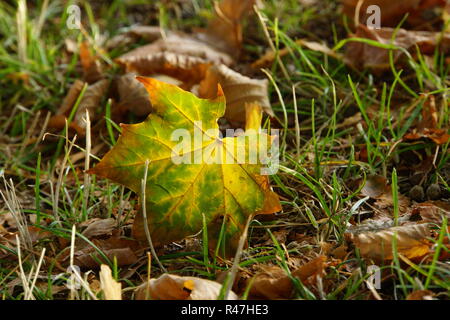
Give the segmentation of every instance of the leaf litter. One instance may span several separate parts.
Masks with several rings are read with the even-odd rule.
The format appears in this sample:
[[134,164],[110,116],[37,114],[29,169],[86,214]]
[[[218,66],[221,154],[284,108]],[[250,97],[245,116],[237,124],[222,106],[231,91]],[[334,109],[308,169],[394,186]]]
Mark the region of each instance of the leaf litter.
[[[59,131],[65,128],[67,119],[71,113],[82,90],[87,87],[68,128],[82,137],[86,132],[84,117],[87,110],[91,119],[99,120],[100,108],[108,99],[112,99],[112,117],[116,122],[125,121],[129,112],[143,118],[158,111],[142,83],[136,79],[136,75],[144,75],[171,83],[202,98],[217,99],[217,86],[221,84],[226,100],[225,118],[237,127],[253,121],[245,118],[246,108],[254,103],[269,116],[275,115],[270,103],[267,80],[255,79],[236,71],[243,43],[241,19],[251,11],[255,1],[240,1],[226,0],[216,5],[214,17],[210,21],[208,29],[190,33],[174,32],[151,26],[134,26],[108,41],[105,46],[109,50],[134,43],[139,39],[150,43],[118,57],[114,62],[122,66],[123,73],[109,77],[108,70],[86,41],[79,45],[67,42],[69,51],[79,51],[82,78],[74,82],[62,104],[48,125]],[[343,274],[354,271],[352,264],[343,261],[353,255],[354,246],[365,259],[388,265],[394,258],[392,252],[395,247],[400,255],[415,262],[427,259],[436,252],[434,242],[437,238],[436,225],[440,227],[449,214],[448,202],[433,199],[429,186],[420,201],[399,193],[400,216],[397,224],[393,219],[393,206],[392,187],[384,176],[370,176],[359,195],[370,199],[361,202],[365,212],[371,212],[370,218],[352,216],[347,224],[344,241],[323,241],[310,235],[296,236],[292,227],[278,227],[274,233],[275,240],[264,240],[256,256],[267,254],[264,247],[280,245],[285,252],[290,271],[284,267],[259,264],[247,269],[245,284],[250,288],[249,298],[288,299],[295,297],[297,290],[294,277],[319,297],[327,287],[327,277],[331,271]],[[124,226],[119,226],[115,218],[94,219],[80,225],[80,233],[90,241],[76,239],[73,258],[84,269],[100,269],[100,281],[91,277],[91,286],[96,293],[103,289],[104,299],[122,299],[120,283],[113,279],[110,269],[103,264],[116,264],[121,267],[128,266],[134,271],[143,264],[141,257],[145,249],[127,233],[133,218]],[[383,29],[370,30],[357,23],[355,36],[372,40],[384,46],[394,45],[400,48],[393,51],[394,64],[407,68],[406,58],[410,56],[416,59],[417,48],[422,54],[431,55],[437,49],[445,53],[448,49],[447,34],[438,32],[435,23],[429,23],[419,15],[420,11],[444,7],[441,1],[406,1],[401,5],[380,0],[383,10]],[[164,273],[159,278],[144,282],[136,291],[136,298],[149,299],[217,299],[221,288],[221,283],[193,277],[182,277]],[[375,74],[389,70],[389,50],[365,43],[349,41],[344,56],[324,43],[302,39],[295,42],[302,47],[315,51],[359,69],[371,69]],[[424,94],[419,99],[424,101],[420,117],[401,138],[403,143],[433,143],[437,146],[445,146],[449,139],[446,127],[441,129],[438,117],[442,114],[433,95]],[[281,49],[278,53],[270,52],[252,65],[257,69],[269,65],[279,58],[288,57],[290,51]],[[428,155],[421,158],[428,161],[419,185],[423,185],[435,173],[436,158]],[[58,237],[57,250],[65,251],[57,261],[66,267],[70,260],[68,240]],[[28,227],[34,245],[53,236],[47,232]],[[434,299],[435,293],[428,290],[417,290],[408,295],[407,299]],[[14,250],[15,232],[10,232],[10,227],[1,222],[0,235],[10,239],[9,249]],[[350,18],[355,18],[355,1],[344,1],[344,10]],[[294,247],[308,256],[300,262],[288,255]],[[393,30],[405,12],[412,11],[404,28]],[[329,218],[318,222],[317,232],[327,235]],[[362,122],[361,113],[353,119],[345,118],[344,125],[351,127]],[[231,295],[234,299],[243,294],[243,290],[236,289]],[[438,261],[448,259],[448,254],[441,252]],[[218,233],[220,228],[209,226],[212,233]],[[170,246],[180,246],[178,241],[168,241]],[[448,238],[444,238],[443,246],[449,249]],[[359,22],[364,21],[365,16],[359,16]],[[197,222],[196,229],[201,230],[201,224]],[[276,258],[281,259],[278,252]]]

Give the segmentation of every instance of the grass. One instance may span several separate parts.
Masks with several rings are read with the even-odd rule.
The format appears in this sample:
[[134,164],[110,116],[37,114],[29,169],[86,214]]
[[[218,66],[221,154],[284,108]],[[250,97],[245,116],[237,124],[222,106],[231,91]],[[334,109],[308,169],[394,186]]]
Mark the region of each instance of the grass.
[[[409,69],[398,70],[391,53],[391,72],[378,77],[365,70],[350,70],[343,62],[304,47],[294,40],[299,37],[326,42],[339,53],[348,41],[359,41],[390,49],[393,45],[381,45],[370,40],[345,38],[345,23],[337,12],[335,1],[320,1],[321,10],[298,6],[298,1],[270,1],[259,13],[257,32],[246,37],[244,49],[247,60],[257,60],[269,46],[277,53],[273,65],[259,74],[270,79],[270,99],[276,115],[274,122],[266,121],[265,126],[281,128],[281,163],[279,172],[271,178],[275,190],[282,198],[283,212],[270,221],[258,218],[250,224],[247,248],[240,252],[238,265],[219,256],[223,234],[222,228],[215,253],[208,252],[208,230],[205,222],[200,238],[190,238],[160,252],[157,259],[152,259],[151,278],[160,275],[164,266],[172,273],[216,279],[221,273],[232,270],[250,277],[263,265],[277,265],[292,278],[296,299],[371,299],[373,295],[366,285],[368,264],[355,249],[336,265],[330,266],[322,281],[327,287],[307,286],[291,275],[293,261],[304,261],[323,253],[322,243],[330,243],[336,248],[346,243],[344,234],[356,210],[370,208],[352,185],[353,179],[378,174],[391,179],[395,225],[399,217],[398,193],[406,193],[402,185],[409,177],[400,171],[400,163],[411,156],[434,156],[436,166],[423,184],[439,183],[449,191],[449,143],[437,147],[430,141],[406,142],[401,139],[420,116],[425,100],[420,95],[434,95],[442,100],[439,127],[448,128],[450,122],[448,108],[449,77],[444,55],[436,49],[431,66],[420,53],[415,61],[408,52]],[[58,258],[67,255],[73,257],[74,241],[90,244],[111,268],[116,279],[122,282],[125,297],[132,298],[132,290],[148,277],[149,267],[144,256],[133,267],[135,272],[128,277],[129,268],[119,266],[108,258],[97,245],[73,227],[95,217],[114,217],[121,228],[127,227],[138,210],[139,197],[123,187],[82,174],[99,159],[91,150],[90,141],[70,135],[67,127],[60,132],[46,135],[49,111],[54,114],[73,82],[82,76],[77,66],[79,55],[63,56],[64,40],[89,41],[107,66],[128,48],[119,48],[108,52],[100,51],[103,36],[110,38],[133,21],[179,31],[201,26],[214,4],[209,0],[193,0],[187,11],[176,1],[165,6],[163,1],[147,6],[141,1],[114,1],[109,5],[91,6],[88,1],[80,1],[83,14],[83,31],[66,29],[67,9],[71,1],[35,1],[32,5],[20,0],[0,2],[0,171],[3,199],[0,203],[0,217],[13,211],[22,246],[20,251],[0,243],[0,248],[20,260],[0,258],[0,296],[4,299],[97,299],[102,297],[100,292],[93,292],[90,285],[98,270],[83,270],[80,288],[53,293],[52,289],[62,287],[73,274],[60,265]],[[432,290],[439,298],[449,299],[450,271],[447,264],[439,260],[440,254],[449,250],[443,243],[448,236],[447,220],[437,227],[439,234],[431,261],[413,262],[394,251],[394,260],[381,266],[383,281],[379,294],[385,299],[403,299],[416,290]],[[95,138],[110,147],[116,143],[120,128],[111,118],[111,100],[100,107],[104,135]],[[68,245],[62,252],[52,240],[44,239],[32,244],[26,225],[36,225]],[[287,230],[295,236],[302,234],[307,241],[282,243],[274,235],[274,231]],[[327,20],[325,39],[315,36],[314,23]],[[341,125],[345,120],[359,111],[361,119],[356,126]],[[69,124],[85,92],[84,86],[68,119]],[[243,288],[243,299],[247,298],[250,286]],[[143,7],[150,13],[143,18],[139,14]],[[283,58],[278,53],[283,47],[289,50]],[[361,160],[362,149],[367,153],[366,160]],[[111,76],[118,70],[112,67]]]

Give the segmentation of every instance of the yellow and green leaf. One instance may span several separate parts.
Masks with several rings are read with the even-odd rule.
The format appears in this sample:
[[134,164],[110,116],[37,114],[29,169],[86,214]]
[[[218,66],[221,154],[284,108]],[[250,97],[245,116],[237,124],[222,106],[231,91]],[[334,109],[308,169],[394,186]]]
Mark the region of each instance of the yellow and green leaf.
[[[117,143],[90,172],[126,186],[139,194],[147,160],[149,161],[145,196],[148,225],[153,241],[157,244],[163,244],[182,239],[201,230],[203,214],[208,225],[210,245],[214,245],[217,241],[218,232],[224,219],[226,224],[225,236],[230,253],[236,245],[248,218],[256,214],[273,213],[281,210],[278,196],[271,190],[267,176],[260,175],[261,163],[249,163],[249,154],[259,147],[248,142],[257,137],[258,143],[271,143],[272,137],[255,130],[248,130],[241,136],[220,138],[217,120],[225,113],[225,98],[219,86],[217,98],[210,100],[200,98],[175,86],[151,78],[137,77],[147,89],[154,111],[143,123],[122,125],[122,134]],[[201,140],[200,145],[195,145],[194,138],[176,153],[181,157],[190,157],[191,163],[175,163],[172,158],[175,150],[180,146],[179,140],[173,139],[172,133],[178,129],[183,129],[193,137],[199,132],[209,138]],[[138,214],[135,219],[134,236],[139,239],[145,239],[142,214]],[[245,152],[245,162],[226,164],[225,159],[235,157],[239,148]],[[258,120],[253,120],[252,127],[255,127]],[[253,111],[254,117],[261,117]]]

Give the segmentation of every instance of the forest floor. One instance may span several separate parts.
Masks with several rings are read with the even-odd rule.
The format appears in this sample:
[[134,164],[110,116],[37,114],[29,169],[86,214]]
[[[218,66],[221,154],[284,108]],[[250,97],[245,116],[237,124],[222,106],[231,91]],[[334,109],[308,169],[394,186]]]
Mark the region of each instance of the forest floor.
[[[395,299],[449,299],[450,285],[450,251],[448,219],[450,215],[449,63],[450,55],[446,16],[441,7],[421,8],[433,16],[421,19],[417,11],[394,13],[387,2],[381,9],[382,18],[394,29],[371,30],[362,25],[354,28],[353,7],[333,0],[268,0],[256,11],[249,5],[241,26],[239,10],[252,1],[234,1],[236,20],[222,21],[224,30],[232,25],[236,34],[223,34],[224,56],[233,58],[230,68],[251,79],[267,79],[268,91],[257,99],[269,102],[274,116],[263,115],[263,128],[280,129],[280,163],[277,173],[269,177],[271,185],[280,198],[282,211],[254,217],[249,226],[245,245],[235,258],[227,258],[208,248],[207,226],[200,226],[196,235],[155,248],[157,257],[133,237],[132,226],[141,209],[139,194],[106,179],[86,173],[117,143],[122,123],[137,123],[144,120],[149,112],[132,109],[142,101],[132,87],[126,87],[124,65],[116,60],[127,52],[178,31],[194,36],[213,19],[229,14],[211,0],[136,1],[78,1],[82,28],[69,28],[78,18],[69,1],[17,1],[0,2],[0,297],[4,299],[108,299],[99,275],[100,263],[110,266],[113,280],[120,282],[122,299],[138,299],[135,288],[165,273],[202,278],[226,284],[242,299],[323,299],[340,300]],[[163,74],[184,88],[198,85],[205,73],[183,65],[170,65],[167,61],[141,75]],[[147,52],[157,54],[195,52],[180,44],[179,48]],[[153,29],[139,30],[136,25],[158,27],[156,39]],[[209,51],[203,48],[197,58],[208,59]],[[227,289],[223,285],[218,298],[223,298]],[[185,282],[181,287],[181,299],[186,293]],[[229,125],[226,118],[220,126]]]

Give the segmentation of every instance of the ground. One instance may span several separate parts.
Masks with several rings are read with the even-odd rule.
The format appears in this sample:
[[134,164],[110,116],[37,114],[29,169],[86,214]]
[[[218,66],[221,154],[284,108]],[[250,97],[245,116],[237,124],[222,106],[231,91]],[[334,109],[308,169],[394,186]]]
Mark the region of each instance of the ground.
[[[244,25],[242,49],[233,69],[253,78],[270,80],[268,96],[275,116],[263,116],[263,128],[280,128],[280,168],[269,180],[281,200],[282,210],[273,214],[256,216],[250,225],[245,247],[239,253],[238,270],[232,270],[234,257],[224,258],[208,248],[204,230],[183,240],[155,248],[159,263],[145,244],[132,238],[132,222],[141,209],[138,194],[109,180],[85,174],[86,166],[94,166],[116,142],[120,131],[119,123],[139,123],[147,116],[115,109],[105,94],[98,99],[90,127],[93,136],[86,140],[86,131],[55,117],[76,80],[89,78],[77,52],[83,42],[102,65],[102,78],[115,79],[124,72],[115,61],[120,55],[149,42],[138,37],[123,45],[107,48],[106,42],[133,25],[158,26],[168,31],[194,32],[195,28],[205,28],[214,11],[213,0],[134,1],[79,1],[83,29],[67,28],[69,1],[27,1],[2,1],[0,5],[0,197],[0,293],[3,299],[86,299],[105,298],[99,283],[99,263],[110,265],[113,278],[122,283],[122,298],[135,299],[134,289],[150,278],[156,278],[166,271],[172,274],[198,277],[224,283],[233,276],[232,290],[241,298],[294,299],[402,299],[422,298],[448,299],[450,286],[448,227],[450,190],[448,84],[448,56],[445,47],[434,46],[427,56],[418,54],[414,44],[402,59],[386,54],[387,68],[368,67],[362,59],[361,47],[353,46],[356,55],[349,54],[346,40],[354,31],[351,20],[344,14],[339,1],[265,1],[258,14],[249,15]],[[439,33],[447,27],[441,23],[418,25],[408,20],[402,27]],[[72,258],[81,269],[81,286],[67,286]],[[369,265],[380,269],[381,286],[376,289],[367,284]],[[272,48],[276,51],[268,62],[259,60]],[[75,118],[75,107],[64,114],[69,122]],[[109,88],[113,100],[118,90]],[[320,49],[304,42],[322,44]],[[87,148],[92,156],[85,162]],[[388,51],[385,44],[378,49]]]

